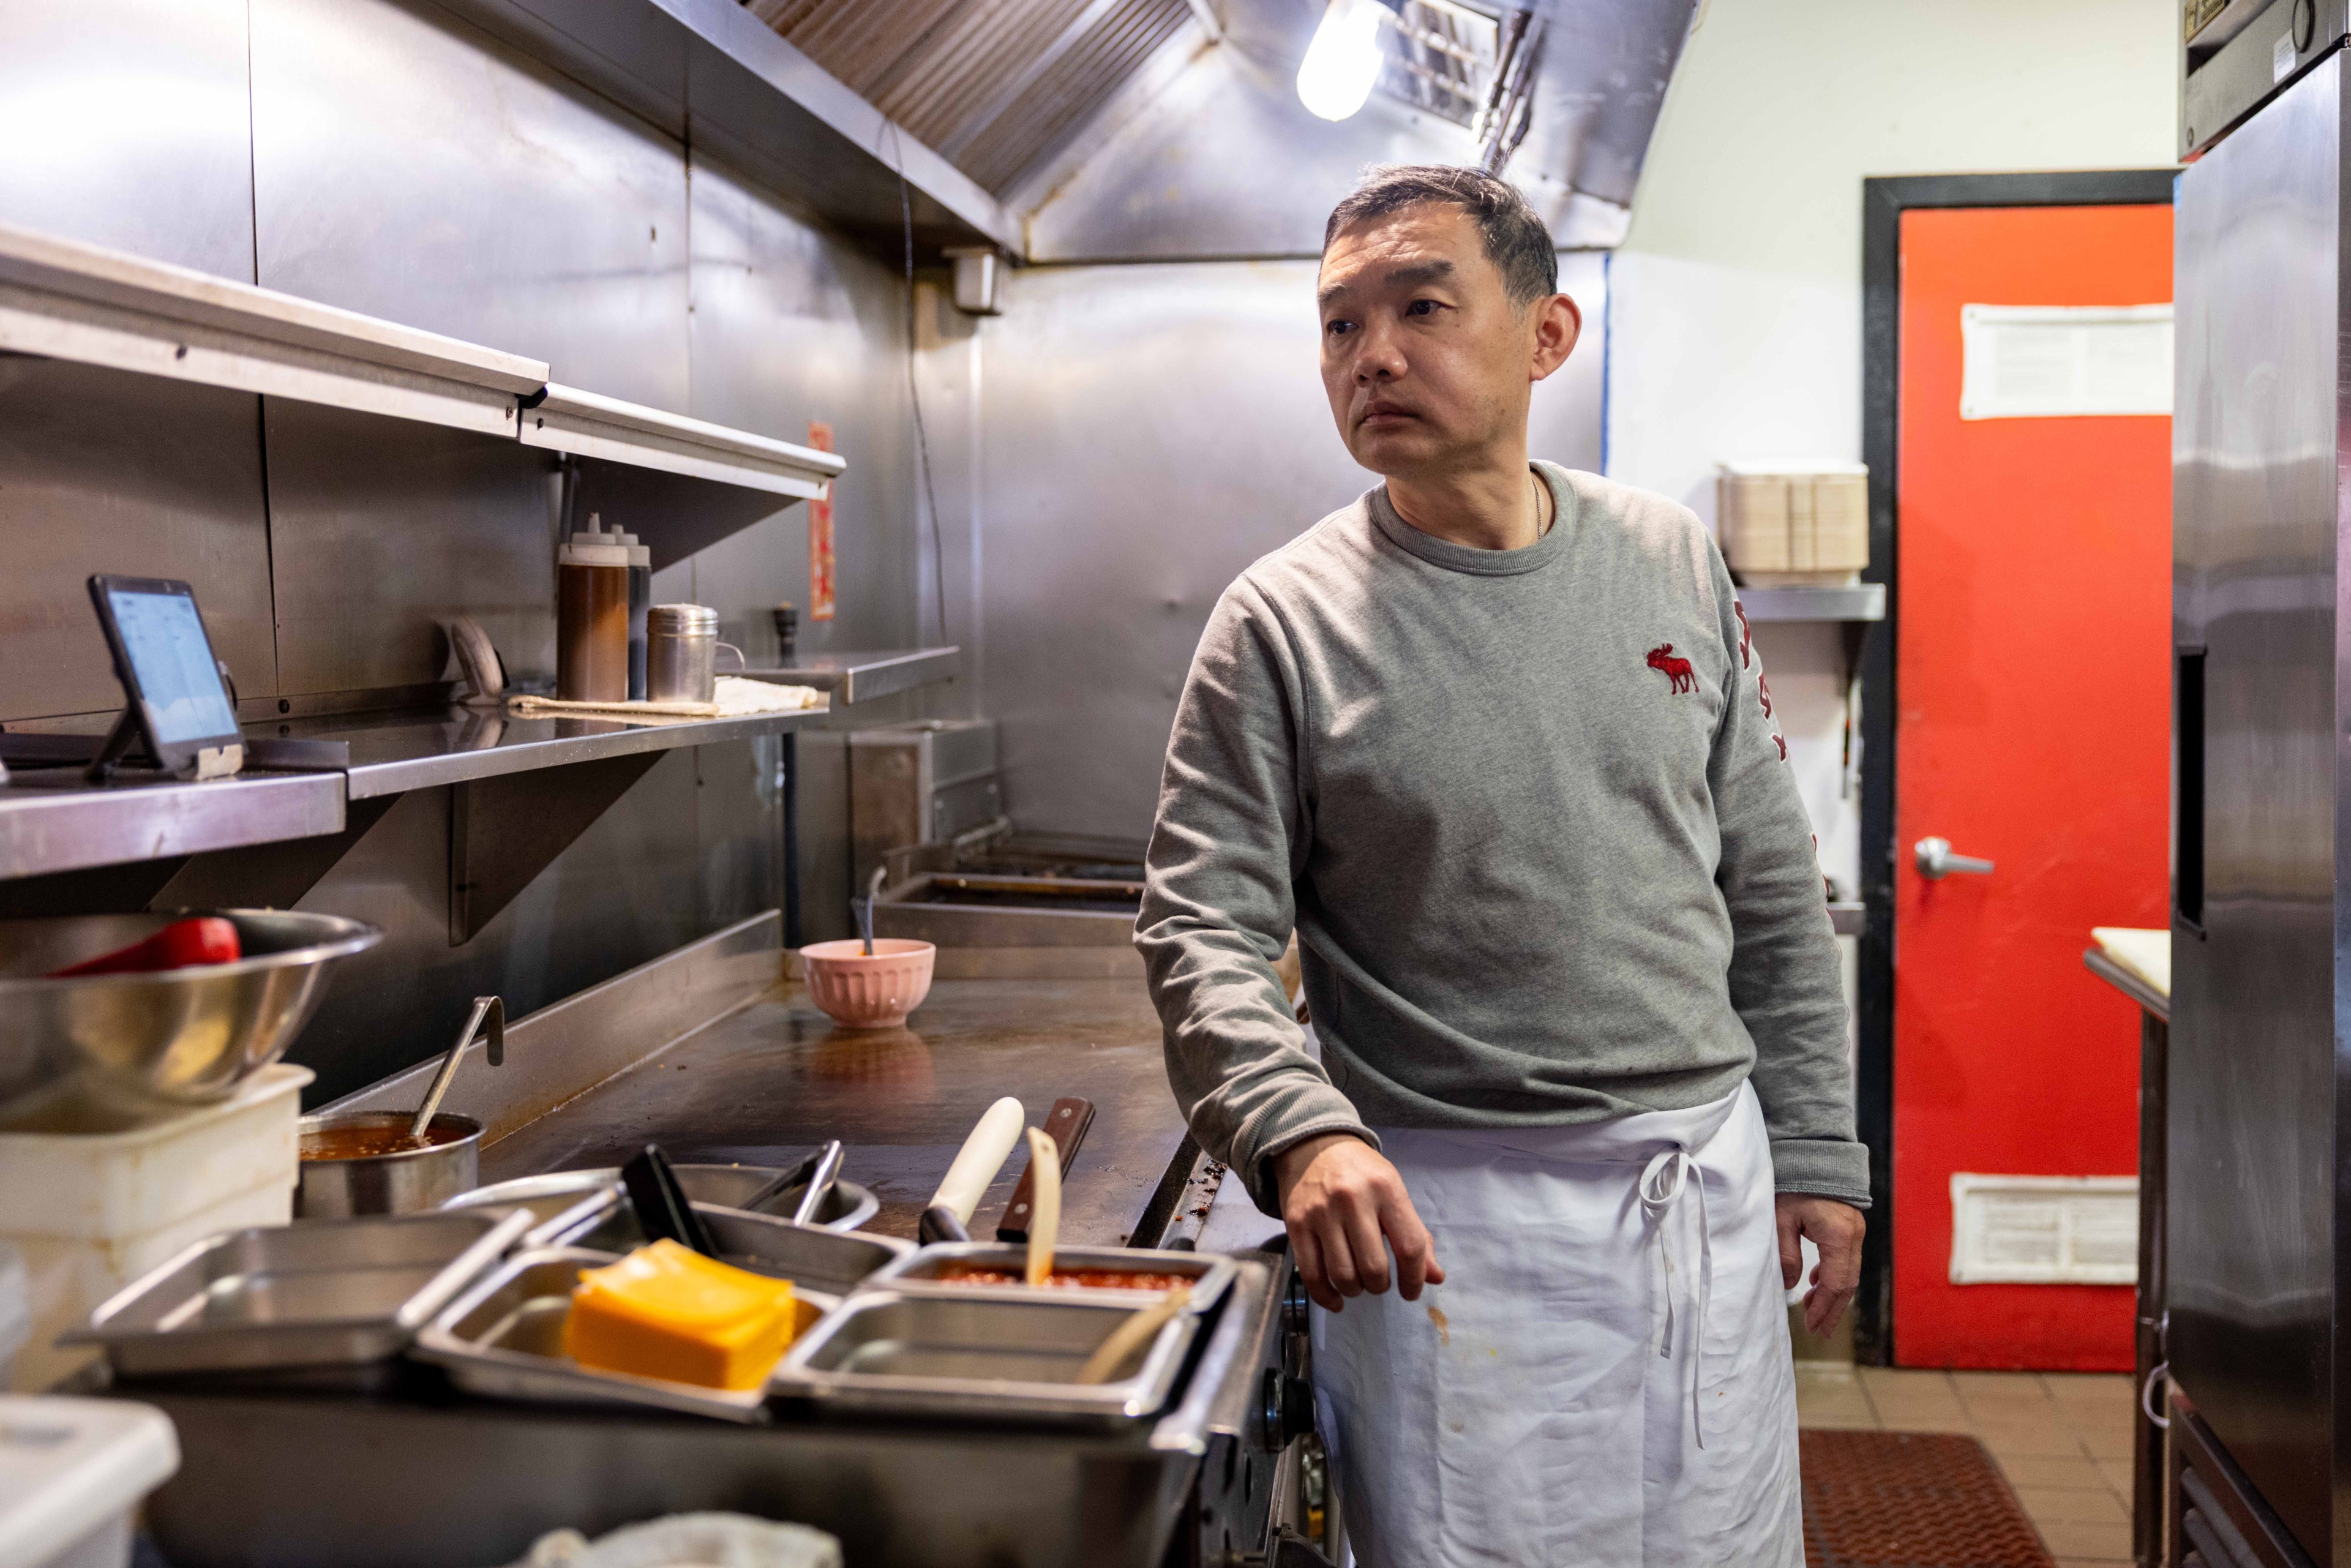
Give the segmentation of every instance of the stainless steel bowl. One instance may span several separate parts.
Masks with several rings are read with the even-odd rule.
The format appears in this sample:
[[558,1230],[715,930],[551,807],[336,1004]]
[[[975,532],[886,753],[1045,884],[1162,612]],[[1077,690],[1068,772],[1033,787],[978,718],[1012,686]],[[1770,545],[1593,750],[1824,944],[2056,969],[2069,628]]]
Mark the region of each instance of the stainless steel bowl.
[[[374,946],[382,933],[370,925],[334,915],[259,909],[74,917],[0,922],[0,1119],[13,1118],[45,1096],[79,1092],[122,1109],[160,1111],[225,1099],[254,1073],[280,1058],[321,999],[328,965]],[[47,979],[48,972],[135,943],[191,913],[216,913],[236,925],[245,956],[235,963],[144,973]]]

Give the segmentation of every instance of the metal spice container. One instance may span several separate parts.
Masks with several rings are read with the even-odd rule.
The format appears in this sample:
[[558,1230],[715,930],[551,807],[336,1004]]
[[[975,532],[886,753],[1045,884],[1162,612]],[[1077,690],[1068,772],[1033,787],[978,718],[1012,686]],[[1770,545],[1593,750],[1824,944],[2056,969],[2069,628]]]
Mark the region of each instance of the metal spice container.
[[647,617],[647,700],[658,702],[709,703],[716,697],[716,654],[722,647],[734,653],[740,665],[741,651],[717,642],[717,616],[715,609],[695,604],[653,605]]

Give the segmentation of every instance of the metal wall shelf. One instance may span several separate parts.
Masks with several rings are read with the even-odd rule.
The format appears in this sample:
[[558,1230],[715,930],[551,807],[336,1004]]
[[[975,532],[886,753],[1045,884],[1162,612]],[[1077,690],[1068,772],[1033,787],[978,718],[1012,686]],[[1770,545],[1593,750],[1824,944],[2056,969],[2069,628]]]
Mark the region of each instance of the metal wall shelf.
[[852,704],[891,695],[955,676],[960,665],[960,647],[950,646],[899,651],[825,653],[801,656],[783,667],[744,670],[746,677],[778,684],[805,685],[830,692],[835,704]]
[[161,859],[340,832],[346,828],[349,805],[413,790],[627,757],[655,760],[660,752],[787,731],[825,719],[828,709],[816,709],[707,720],[675,719],[652,723],[524,716],[447,706],[249,725],[256,738],[287,737],[331,747],[338,763],[304,773],[251,773],[197,785],[133,773],[104,786],[88,785],[78,768],[16,768],[0,787],[0,880]]
[[329,738],[349,745],[348,799],[354,800],[580,763],[733,741],[791,730],[825,719],[824,708],[721,718],[636,722],[571,716],[528,716],[451,706],[282,723],[269,727],[299,738]]
[[526,444],[806,499],[821,495],[827,483],[845,470],[846,461],[837,455],[551,383],[541,402],[525,411],[519,439]]
[[516,434],[517,402],[546,385],[547,364],[238,282],[83,243],[0,225],[0,349],[508,436]]
[[1846,586],[1817,587],[1740,587],[1737,594],[1750,622],[1861,622],[1883,621],[1886,611],[1886,588],[1882,583],[1863,583]]
[[339,832],[346,823],[345,785],[340,774],[250,774],[201,784],[129,777],[102,788],[85,785],[78,768],[14,772],[0,789],[0,880],[172,857]]
[[277,292],[101,247],[0,225],[0,349],[519,439],[527,444],[802,499],[815,497],[847,466],[840,456],[549,382],[547,363]]

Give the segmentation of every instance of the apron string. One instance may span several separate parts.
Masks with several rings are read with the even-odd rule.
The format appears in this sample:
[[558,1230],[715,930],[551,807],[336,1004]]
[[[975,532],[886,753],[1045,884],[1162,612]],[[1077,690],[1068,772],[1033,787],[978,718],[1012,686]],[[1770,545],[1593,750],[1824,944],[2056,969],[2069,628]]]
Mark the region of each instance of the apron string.
[[1698,1207],[1698,1258],[1693,1291],[1696,1310],[1687,1374],[1695,1439],[1699,1449],[1704,1449],[1701,1396],[1705,1328],[1710,1302],[1711,1256],[1703,1178],[1687,1150],[1677,1146],[1661,1150],[1646,1164],[1637,1189],[1645,1214],[1654,1226],[1666,1280],[1666,1327],[1659,1355],[1670,1359],[1675,1329],[1672,1252],[1667,1239],[1666,1221],[1686,1188],[1696,1188]]

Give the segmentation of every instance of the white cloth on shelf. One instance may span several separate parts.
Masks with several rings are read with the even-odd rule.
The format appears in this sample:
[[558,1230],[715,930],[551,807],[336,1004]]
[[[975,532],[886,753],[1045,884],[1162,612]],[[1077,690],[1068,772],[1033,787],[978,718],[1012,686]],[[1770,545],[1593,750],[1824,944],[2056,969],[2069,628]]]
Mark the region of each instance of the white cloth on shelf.
[[574,702],[527,694],[515,695],[508,699],[510,710],[520,716],[572,714],[649,724],[827,708],[830,700],[826,692],[814,688],[726,675],[716,677],[715,697],[708,703],[683,701]]
[[1432,1235],[1448,1280],[1406,1303],[1393,1291],[1311,1314],[1314,1378],[1352,1549],[1363,1568],[1441,1568],[1605,1564],[1612,1568],[1802,1568],[1792,1366],[1779,1271],[1769,1142],[1751,1085],[1691,1110],[1642,1113],[1597,1124],[1507,1131],[1379,1131]]

